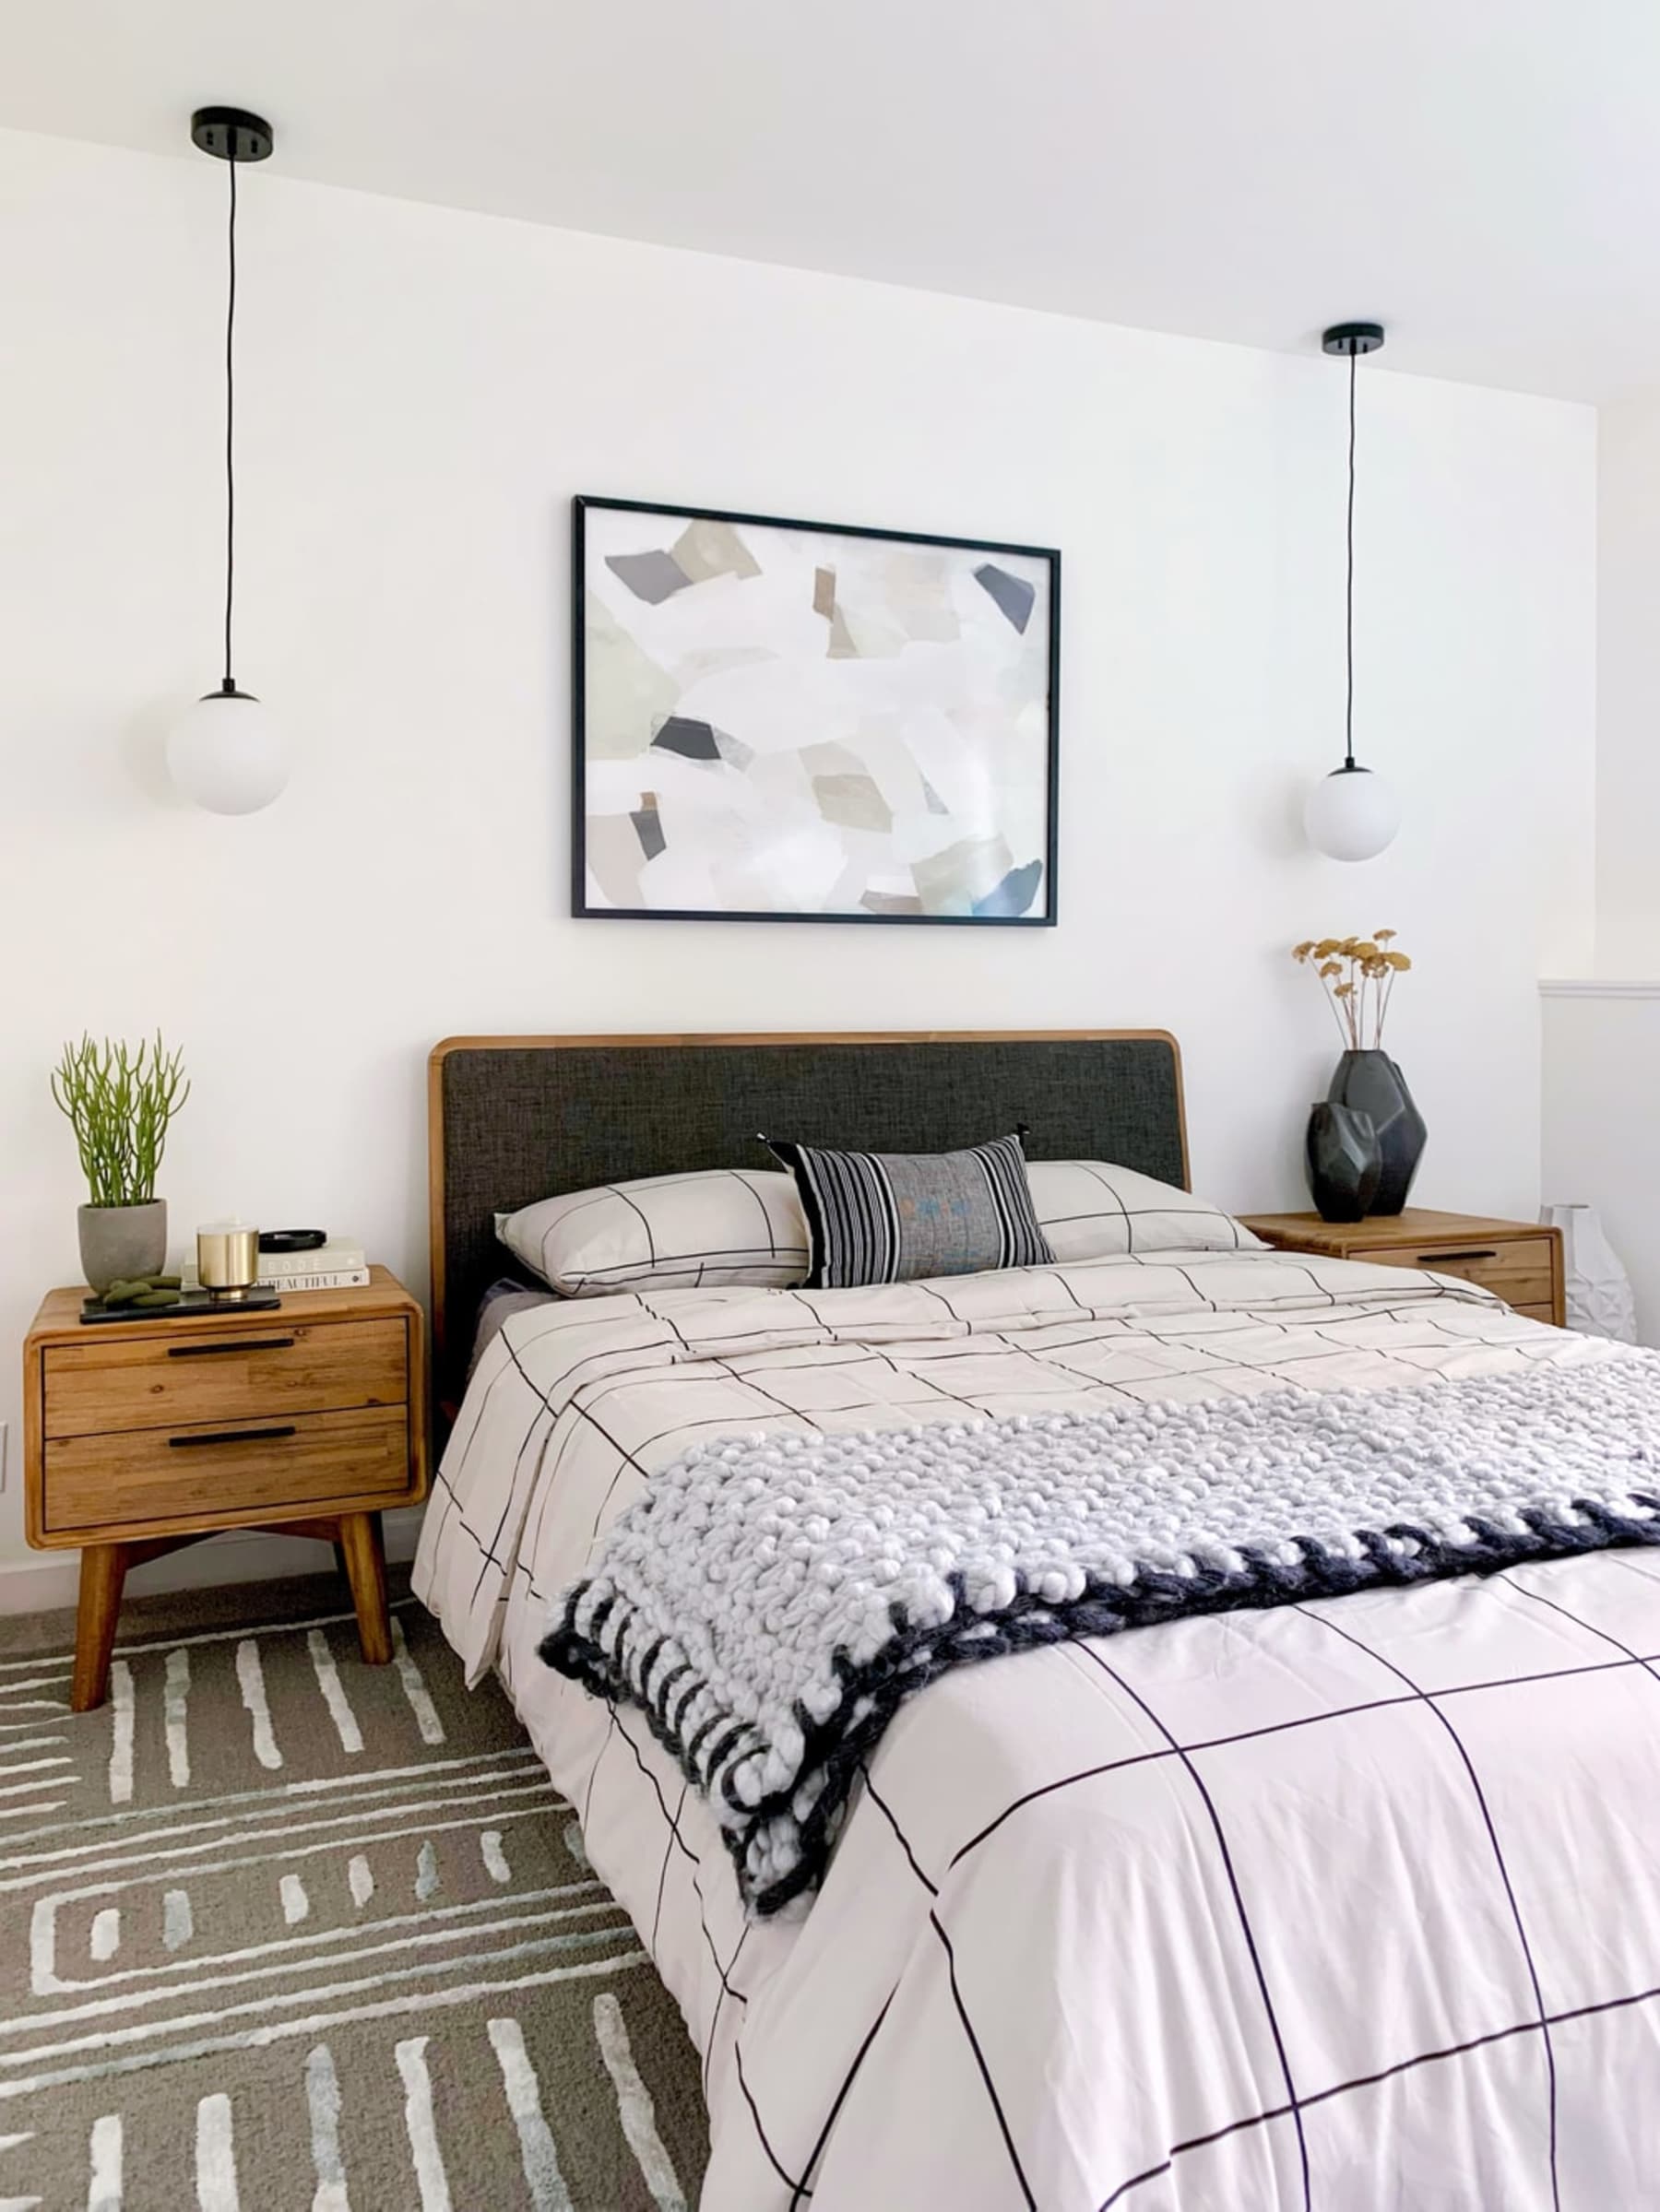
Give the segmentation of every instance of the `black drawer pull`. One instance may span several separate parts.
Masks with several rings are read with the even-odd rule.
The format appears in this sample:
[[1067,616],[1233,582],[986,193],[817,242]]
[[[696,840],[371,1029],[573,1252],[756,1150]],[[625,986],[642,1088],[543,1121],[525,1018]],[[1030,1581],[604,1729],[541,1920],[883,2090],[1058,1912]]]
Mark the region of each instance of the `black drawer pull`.
[[1496,1260],[1498,1256],[1497,1250],[1493,1248],[1435,1252],[1423,1255],[1424,1265],[1432,1269],[1439,1264],[1451,1261],[1461,1262]]
[[292,1348],[296,1341],[292,1335],[261,1338],[233,1338],[226,1341],[197,1344],[183,1344],[168,1346],[168,1356],[174,1358],[203,1356],[274,1349]]
[[169,1443],[172,1448],[188,1448],[221,1445],[246,1441],[283,1439],[298,1434],[296,1424],[251,1429],[180,1435],[170,1437]]

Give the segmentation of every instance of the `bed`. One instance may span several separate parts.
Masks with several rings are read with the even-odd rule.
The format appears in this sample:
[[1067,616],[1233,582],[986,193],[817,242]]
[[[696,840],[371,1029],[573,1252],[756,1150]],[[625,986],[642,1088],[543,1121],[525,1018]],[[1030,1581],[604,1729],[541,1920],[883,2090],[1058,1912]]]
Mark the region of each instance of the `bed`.
[[810,1439],[989,1417],[1255,1401],[1294,1384],[1337,1399],[1476,1380],[1540,1391],[1595,1376],[1608,1348],[1526,1319],[1455,1279],[1248,1248],[1125,1257],[865,1291],[685,1289],[524,1304],[465,1378],[479,1301],[504,1267],[492,1216],[556,1191],[736,1162],[761,1128],[881,1151],[943,1151],[1026,1122],[1034,1157],[1109,1160],[1187,1186],[1180,1054],[1159,1033],[961,1037],[463,1039],[437,1048],[431,1068],[436,1374],[456,1415],[422,1536],[415,1581],[471,1675],[498,1672],[557,1785],[578,1809],[591,1861],[632,1916],[701,2050],[712,2133],[706,2212],[1125,2206],[1142,2212],[1646,2206],[1660,2154],[1660,1558],[1636,1545],[1062,1641],[948,1674],[901,1707],[862,1767],[823,1886],[779,1915],[747,1910],[717,1818],[637,1709],[595,1697],[538,1657],[551,1607],[647,1484],[694,1440],[757,1433]]

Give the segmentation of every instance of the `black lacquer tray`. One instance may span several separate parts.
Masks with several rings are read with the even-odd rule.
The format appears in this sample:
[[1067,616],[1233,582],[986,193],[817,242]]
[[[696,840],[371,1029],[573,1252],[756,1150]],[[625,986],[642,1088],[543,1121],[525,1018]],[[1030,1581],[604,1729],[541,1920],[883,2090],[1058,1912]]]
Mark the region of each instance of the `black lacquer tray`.
[[280,1307],[280,1296],[276,1292],[261,1288],[252,1289],[238,1300],[215,1299],[207,1290],[192,1288],[183,1291],[177,1303],[161,1307],[119,1306],[107,1307],[99,1297],[89,1297],[83,1301],[79,1320],[84,1324],[167,1320],[208,1313],[222,1315],[268,1311]]

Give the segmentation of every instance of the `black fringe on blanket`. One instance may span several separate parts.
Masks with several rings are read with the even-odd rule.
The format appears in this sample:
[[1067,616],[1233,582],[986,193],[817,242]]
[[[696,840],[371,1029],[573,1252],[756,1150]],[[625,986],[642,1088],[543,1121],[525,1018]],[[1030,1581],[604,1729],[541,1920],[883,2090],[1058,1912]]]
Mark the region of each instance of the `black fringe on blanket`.
[[[734,1788],[738,1766],[766,1745],[757,1726],[736,1716],[716,1714],[683,1740],[677,1724],[703,1684],[683,1662],[650,1681],[664,1638],[626,1667],[597,1638],[610,1626],[620,1645],[633,1611],[613,1595],[598,1606],[589,1632],[575,1629],[576,1614],[592,1583],[579,1583],[566,1598],[563,1620],[539,1646],[544,1662],[600,1697],[636,1707],[693,1787],[722,1801],[716,1810],[746,1901],[758,1917],[771,1916],[822,1879],[856,1776],[901,1704],[952,1668],[1055,1643],[1225,1611],[1265,1608],[1376,1588],[1498,1572],[1518,1564],[1628,1545],[1660,1546],[1660,1497],[1632,1491],[1630,1499],[1655,1518],[1636,1520],[1583,1497],[1572,1501],[1578,1522],[1556,1520],[1539,1508],[1523,1508],[1526,1536],[1472,1514],[1464,1520],[1476,1541],[1453,1545],[1410,1523],[1355,1532],[1364,1559],[1340,1555],[1314,1539],[1295,1539],[1302,1557],[1295,1566],[1241,1545],[1242,1571],[1199,1567],[1187,1575],[1148,1566],[1128,1584],[1091,1582],[1078,1598],[1057,1603],[1021,1591],[1009,1606],[986,1614],[971,1610],[961,1577],[953,1577],[954,1612],[939,1626],[914,1626],[901,1607],[892,1609],[893,1636],[880,1655],[858,1667],[839,1650],[832,1662],[844,1688],[839,1707],[823,1721],[795,1708],[805,1745],[800,1767],[788,1786],[747,1807]],[[751,1863],[752,1849],[767,1829],[793,1828],[794,1862],[782,1876],[758,1887]]]

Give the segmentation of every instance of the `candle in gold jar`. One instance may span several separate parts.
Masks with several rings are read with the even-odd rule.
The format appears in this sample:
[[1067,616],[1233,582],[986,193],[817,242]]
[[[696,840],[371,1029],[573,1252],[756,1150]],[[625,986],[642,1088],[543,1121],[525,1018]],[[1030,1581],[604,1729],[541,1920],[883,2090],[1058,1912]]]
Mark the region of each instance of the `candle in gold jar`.
[[242,1301],[257,1283],[258,1229],[233,1222],[219,1222],[198,1227],[196,1238],[198,1279],[216,1303]]

